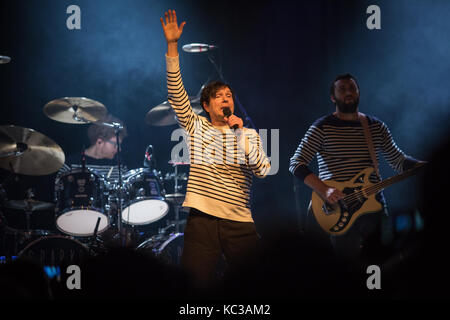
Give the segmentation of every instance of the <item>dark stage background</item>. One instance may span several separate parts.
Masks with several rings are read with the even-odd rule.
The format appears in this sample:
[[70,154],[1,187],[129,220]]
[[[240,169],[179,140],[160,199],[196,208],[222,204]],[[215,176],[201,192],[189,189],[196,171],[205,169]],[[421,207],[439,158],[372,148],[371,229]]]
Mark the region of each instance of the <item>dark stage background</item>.
[[[35,129],[56,141],[67,155],[75,153],[88,143],[85,126],[59,123],[46,117],[41,109],[48,101],[67,96],[86,97],[102,102],[109,112],[126,122],[129,135],[123,145],[123,162],[130,168],[141,168],[145,146],[154,145],[159,170],[167,174],[171,169],[168,163],[171,150],[178,142],[170,141],[170,134],[178,127],[149,127],[144,120],[146,112],[167,99],[164,56],[166,48],[159,18],[166,9],[176,9],[179,21],[187,21],[180,44],[198,42],[218,45],[220,49],[212,52],[214,59],[221,65],[224,77],[232,86],[258,129],[279,129],[279,172],[262,180],[255,179],[253,190],[253,211],[259,232],[297,224],[309,201],[310,192],[303,184],[294,194],[294,179],[288,171],[289,160],[309,126],[315,119],[334,110],[328,94],[331,81],[338,73],[350,72],[357,78],[361,90],[360,111],[377,116],[388,125],[397,143],[404,152],[420,159],[426,159],[442,141],[449,117],[450,83],[449,62],[450,3],[446,1],[257,1],[158,1],[54,0],[26,1],[2,1],[0,12],[0,54],[12,57],[11,63],[0,66],[1,92],[1,125],[10,124]],[[193,54],[180,51],[180,58],[184,83],[190,95],[195,95],[206,81],[217,79],[218,75],[205,53]],[[385,193],[392,212],[414,211],[420,194],[416,177],[389,188]],[[22,177],[7,187],[9,199],[23,199],[25,189],[30,186],[37,187],[36,199],[53,201],[52,187],[54,176],[36,177]],[[381,30],[368,30],[366,8],[374,3],[381,7]],[[81,8],[81,30],[68,30],[66,8],[74,3]],[[384,177],[394,175],[392,169],[382,162],[381,170]]]

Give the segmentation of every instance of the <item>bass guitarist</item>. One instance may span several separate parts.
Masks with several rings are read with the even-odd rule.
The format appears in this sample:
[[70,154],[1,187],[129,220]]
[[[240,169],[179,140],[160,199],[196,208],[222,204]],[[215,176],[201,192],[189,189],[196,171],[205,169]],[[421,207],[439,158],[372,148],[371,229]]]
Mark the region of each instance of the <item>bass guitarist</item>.
[[[370,182],[375,183],[381,180],[377,167],[377,162],[382,154],[392,168],[399,173],[419,165],[423,163],[406,155],[396,145],[386,124],[372,116],[366,116],[358,112],[360,94],[358,84],[355,78],[349,74],[337,75],[330,88],[330,97],[336,108],[334,113],[322,117],[315,121],[309,128],[291,159],[289,171],[311,188],[326,203],[333,205],[339,205],[346,195],[342,190],[326,184],[326,179],[340,182],[347,181],[353,178],[360,172],[369,167],[374,167],[373,173],[370,177]],[[380,244],[382,220],[387,216],[386,204],[382,192],[378,192],[375,197],[380,204],[378,212],[373,212],[361,215],[345,233],[337,235],[331,233],[331,243],[336,254],[340,257],[358,262],[366,257],[368,247],[373,243],[375,248]],[[305,230],[308,235],[322,240],[327,239],[326,234],[320,227],[312,213],[311,206],[308,211]],[[315,155],[317,155],[319,172],[318,176],[307,167]],[[368,147],[372,142],[372,148]]]

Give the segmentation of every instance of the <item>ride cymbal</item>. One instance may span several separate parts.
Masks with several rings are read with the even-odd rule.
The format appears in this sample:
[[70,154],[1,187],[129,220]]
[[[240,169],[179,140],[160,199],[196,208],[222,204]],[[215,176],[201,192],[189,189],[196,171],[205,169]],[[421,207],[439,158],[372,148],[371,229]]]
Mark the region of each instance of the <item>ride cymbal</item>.
[[75,124],[84,124],[101,120],[107,114],[107,110],[105,106],[99,102],[94,100],[83,97],[63,97],[65,98],[56,99],[49,102],[44,106],[43,111],[49,118],[59,122]]

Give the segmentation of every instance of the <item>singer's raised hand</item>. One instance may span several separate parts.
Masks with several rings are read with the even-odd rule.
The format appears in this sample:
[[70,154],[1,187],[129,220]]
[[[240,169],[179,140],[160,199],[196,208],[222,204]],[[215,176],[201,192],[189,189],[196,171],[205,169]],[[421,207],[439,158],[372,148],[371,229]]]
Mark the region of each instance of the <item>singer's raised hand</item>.
[[162,18],[160,18],[161,23],[167,43],[177,43],[178,40],[181,36],[184,27],[186,23],[187,22],[183,22],[178,26],[176,13],[175,10],[168,10],[168,12],[165,12],[165,20]]

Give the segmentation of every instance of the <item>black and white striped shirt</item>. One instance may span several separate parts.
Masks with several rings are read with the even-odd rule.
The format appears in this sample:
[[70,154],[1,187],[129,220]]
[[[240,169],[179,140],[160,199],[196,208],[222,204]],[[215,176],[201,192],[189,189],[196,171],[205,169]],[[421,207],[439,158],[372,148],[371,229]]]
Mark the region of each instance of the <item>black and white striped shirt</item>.
[[[331,114],[316,120],[309,128],[291,159],[289,168],[290,172],[302,180],[311,172],[307,166],[317,154],[319,174],[319,179],[324,180],[344,181],[348,180],[365,168],[373,166],[368,147],[366,143],[363,128],[359,120],[355,121],[348,121],[342,120]],[[369,126],[378,163],[382,155],[393,169],[399,173],[413,166],[416,160],[405,155],[398,147],[394,141],[388,128],[383,122],[372,116],[367,116]],[[377,180],[374,174],[371,180]]]
[[[230,220],[246,222],[253,222],[250,207],[251,188],[253,175],[261,178],[266,176],[270,169],[270,162],[263,150],[259,135],[252,129],[237,130],[236,134],[227,126],[221,127],[213,126],[207,118],[198,115],[193,112],[188,95],[183,85],[179,65],[179,58],[166,56],[167,72],[167,83],[170,103],[176,113],[179,125],[186,131],[187,143],[189,149],[190,169],[185,200],[182,206],[191,207],[211,215]],[[248,143],[248,148],[243,147],[246,139]]]

